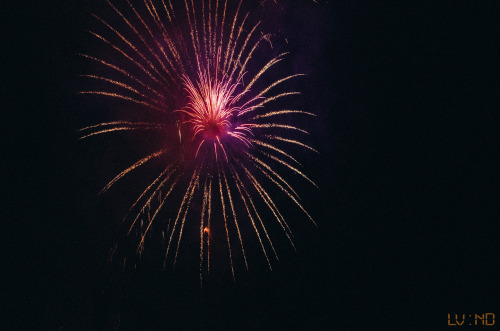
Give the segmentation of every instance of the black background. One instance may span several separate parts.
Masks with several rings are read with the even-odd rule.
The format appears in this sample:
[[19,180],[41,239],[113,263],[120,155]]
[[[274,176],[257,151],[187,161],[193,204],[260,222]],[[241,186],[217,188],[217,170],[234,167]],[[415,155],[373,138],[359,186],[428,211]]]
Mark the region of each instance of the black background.
[[286,3],[282,26],[296,57],[305,59],[310,84],[304,95],[321,119],[316,134],[320,156],[315,156],[308,170],[321,185],[320,191],[311,191],[308,204],[320,228],[308,228],[300,235],[297,253],[287,253],[273,271],[261,270],[239,271],[236,282],[218,277],[201,290],[195,276],[164,270],[146,262],[134,270],[121,271],[107,261],[112,224],[106,212],[106,206],[97,193],[105,181],[99,169],[99,144],[82,146],[75,131],[87,124],[89,103],[75,94],[82,88],[78,76],[87,66],[76,54],[87,51],[94,44],[84,31],[92,24],[90,14],[105,6],[99,1],[78,2],[62,1],[36,2],[5,10],[7,46],[5,115],[7,168],[4,189],[7,193],[4,222],[9,230],[3,264],[8,280],[4,293],[14,309],[5,316],[14,329],[183,329],[187,328],[210,329],[447,329],[447,313],[500,313],[498,282],[499,277],[498,164],[494,162],[498,147],[494,140],[498,134],[498,55],[493,46],[499,31],[494,25],[494,6],[459,3],[453,5],[348,1],[311,2],[303,0]]

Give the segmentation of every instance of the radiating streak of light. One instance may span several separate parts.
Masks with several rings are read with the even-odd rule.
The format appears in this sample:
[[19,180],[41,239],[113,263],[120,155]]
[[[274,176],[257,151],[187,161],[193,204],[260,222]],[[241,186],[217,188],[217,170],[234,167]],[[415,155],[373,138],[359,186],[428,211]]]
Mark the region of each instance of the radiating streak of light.
[[133,92],[138,95],[153,102],[157,102],[157,100],[148,98],[148,97],[141,93],[139,91],[128,85],[114,80],[99,76],[93,75],[81,75],[81,77],[94,78],[92,79],[102,80],[123,88]]
[[294,249],[295,251],[295,246],[291,237],[289,236],[293,235],[286,222],[282,222],[283,220],[281,215],[277,209],[276,209],[274,204],[266,192],[255,178],[248,170],[249,169],[244,168],[245,171],[248,177],[250,178],[253,185],[265,203],[273,214],[285,233],[286,236]]
[[[130,227],[127,234],[129,236],[136,222],[149,204],[156,194],[156,193],[161,192],[160,190],[166,181],[170,179],[170,176],[174,173],[173,171],[169,173],[169,174],[159,185],[156,190],[152,193],[148,199],[143,205],[143,206],[137,214]],[[179,178],[179,174],[170,187],[173,188],[176,184]],[[164,205],[163,204],[165,200],[165,199],[161,200],[160,205]],[[160,193],[158,196],[159,196],[160,199]]]
[[145,83],[144,82],[125,70],[117,66],[107,62],[98,58],[94,57],[84,54],[78,54],[81,56],[89,59],[96,62],[100,63],[105,66],[110,68],[122,74],[144,87],[149,91],[155,94],[156,96],[157,97],[161,99],[161,95],[157,90],[153,88],[149,85]]
[[224,222],[227,240],[228,245],[230,262],[233,279],[234,280],[235,279],[233,262],[229,234],[227,224],[226,210],[225,207],[223,189],[221,180],[220,167],[218,167],[218,175],[220,195],[222,207],[223,215]]
[[[212,187],[212,176],[207,177],[209,181],[208,198],[208,215],[207,226],[210,232],[211,226],[210,224],[211,218],[211,207]],[[209,275],[210,271],[210,233],[209,233],[207,237],[207,272]]]
[[300,166],[302,165],[294,158],[289,154],[282,150],[272,145],[256,139],[254,139],[251,141],[255,144],[268,148],[281,154],[289,158]]
[[[152,49],[148,42],[146,42],[142,34],[138,32],[135,26],[131,24],[129,20],[114,6],[112,5],[110,1],[106,1],[114,10],[126,23],[134,32],[137,37],[141,40],[143,44],[147,47],[149,51],[155,58],[162,68],[167,74],[170,78],[172,75],[169,70],[165,67],[164,63],[160,59],[156,52]],[[141,16],[137,12],[130,2],[127,1],[140,21],[142,22],[147,31],[149,31],[150,35],[154,38],[148,26],[144,22]],[[142,54],[137,51],[135,47],[127,41],[127,42],[138,54]],[[151,62],[152,69],[156,70],[156,69]]]
[[[231,27],[231,29],[228,43],[225,54],[224,61],[224,62],[222,66],[222,71],[225,72],[226,66],[228,59],[228,57],[232,42],[234,29],[236,22],[238,18],[239,11],[241,6],[242,0],[240,0],[238,4],[238,6],[236,12],[234,16],[233,23]],[[223,31],[223,29],[220,30]]]
[[299,110],[281,110],[279,111],[274,111],[268,112],[264,114],[260,114],[255,116],[250,119],[252,120],[256,120],[260,118],[266,118],[279,115],[290,114],[303,114],[311,116],[316,116],[316,115],[312,113]]
[[252,112],[261,107],[269,102],[273,101],[286,96],[297,95],[301,94],[299,93],[301,92],[284,92],[286,93],[282,93],[275,96],[266,98],[258,104],[247,108],[239,113],[240,116],[250,112]]
[[293,195],[285,188],[270,176],[268,174],[267,175],[265,170],[256,165],[257,168],[261,171],[279,188],[291,199],[296,203],[296,204],[316,226],[317,226],[316,222],[314,220],[301,204],[299,203],[297,199],[301,199],[300,198],[297,194]]
[[261,124],[253,124],[252,127],[258,128],[275,129],[273,128],[284,129],[295,130],[306,134],[310,134],[307,131],[294,126],[281,124],[268,123],[265,123]]
[[105,21],[96,15],[93,15],[94,17],[105,25],[111,30],[137,54],[141,59],[147,63],[152,71],[156,73],[158,77],[162,79],[164,82],[167,81],[166,77],[161,74],[158,70],[152,63],[152,62],[148,60],[142,52],[138,50],[138,48],[120,33]]
[[[288,182],[285,180],[277,173],[266,163],[260,159],[252,155],[247,153],[247,156],[252,160],[259,164],[266,169],[278,179],[285,185],[296,195],[298,195]],[[272,180],[271,176],[264,172],[265,176],[270,179]]]
[[100,123],[96,125],[88,126],[78,130],[78,131],[82,131],[100,127],[107,126],[119,125],[126,126],[154,126],[163,127],[163,125],[161,124],[149,122],[139,122],[119,121],[115,121],[113,122],[108,122]]
[[207,191],[207,180],[205,180],[204,184],[203,195],[202,210],[200,220],[200,266],[199,270],[200,274],[200,287],[202,287],[203,282],[202,269],[203,265],[204,249],[204,237],[205,230],[204,223],[205,215],[207,207],[208,194]]
[[81,91],[80,94],[91,94],[100,95],[117,98],[134,102],[134,103],[141,104],[154,109],[157,110],[162,111],[162,109],[145,101],[142,101],[134,98],[119,94],[115,93],[99,91]]
[[[130,213],[134,208],[137,204],[156,183],[171,169],[172,165],[169,165],[141,194],[132,205],[129,210],[125,215],[122,220],[123,223],[127,218]],[[155,191],[151,194],[151,198],[155,195],[158,190],[162,187],[163,183],[167,180],[169,176],[168,175],[166,179],[160,183]],[[148,199],[149,203],[150,199]]]
[[174,188],[177,182],[177,179],[170,187],[168,191],[165,195],[163,199],[156,209],[156,210],[152,217],[148,218],[150,219],[147,227],[145,231],[141,236],[141,241],[137,250],[139,251],[141,248],[141,251],[144,245],[144,241],[149,230],[151,226],[159,211],[160,211],[168,197]]
[[155,153],[149,155],[140,160],[128,168],[123,171],[114,178],[101,190],[100,194],[101,194],[107,191],[113,184],[124,176],[131,171],[137,168],[148,161],[161,155],[165,153],[167,149],[163,149]]
[[77,139],[81,140],[96,135],[107,133],[118,131],[124,131],[145,130],[151,130],[160,129],[163,127],[159,126],[139,126],[135,127],[117,127],[109,129],[102,130],[88,134]]
[[307,145],[296,140],[286,138],[274,135],[265,135],[266,138],[273,140],[277,140],[294,144],[304,147],[310,150],[319,154],[319,152],[313,148]]
[[281,159],[267,153],[261,151],[262,154],[268,157],[285,166],[292,170],[294,173],[298,174],[308,181],[317,188],[318,188],[317,184],[315,183],[299,170]]
[[176,263],[179,249],[181,240],[182,239],[183,231],[187,214],[189,209],[190,203],[194,193],[196,186],[198,186],[199,180],[199,169],[197,175],[189,196],[183,218],[181,223],[181,227],[178,240],[177,247],[174,260],[174,268]]
[[[251,212],[249,208],[245,197],[246,192],[245,190],[245,194],[243,193],[242,188],[243,184],[239,178],[238,174],[237,173],[231,165],[231,173],[235,181],[238,191],[239,192],[245,207],[247,211],[247,214],[251,222],[255,232],[257,236],[263,252],[267,261],[270,270],[272,270],[271,264],[268,257],[266,250],[263,243],[259,232],[256,226]],[[248,265],[247,268],[248,270]]]
[[[241,106],[241,108],[246,108],[247,105],[258,100],[265,94],[274,87],[292,78],[296,77],[303,76],[302,74],[294,74],[296,75],[291,75],[274,82],[264,89],[251,99]],[[264,101],[267,100],[266,98]]]
[[91,31],[87,31],[110,46],[125,57],[126,58],[137,66],[153,80],[159,85],[163,84],[157,79],[158,78],[153,76],[149,70],[148,70],[143,66],[136,60],[127,53],[117,46],[109,41],[107,39],[96,33]]
[[237,231],[240,243],[246,268],[248,271],[248,265],[247,261],[244,247],[242,238],[237,219],[235,210],[234,208],[232,195],[229,187],[224,169],[222,167],[222,172],[227,193],[229,200],[232,213],[234,221]]

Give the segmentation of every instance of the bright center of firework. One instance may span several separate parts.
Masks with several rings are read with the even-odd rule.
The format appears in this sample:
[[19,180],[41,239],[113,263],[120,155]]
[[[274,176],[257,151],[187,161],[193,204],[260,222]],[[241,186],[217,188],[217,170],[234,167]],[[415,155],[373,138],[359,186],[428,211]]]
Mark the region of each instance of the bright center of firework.
[[214,140],[218,137],[222,136],[227,132],[228,128],[227,126],[215,120],[211,120],[207,121],[203,129],[203,138],[209,140]]
[[212,141],[217,140],[230,132],[231,128],[231,119],[236,109],[233,105],[234,99],[232,95],[237,85],[226,81],[220,81],[215,77],[211,77],[207,71],[198,73],[198,79],[194,82],[188,77],[184,77],[185,89],[188,94],[189,101],[182,111],[191,118],[187,121],[192,124],[195,137],[199,136],[204,140],[208,140]]

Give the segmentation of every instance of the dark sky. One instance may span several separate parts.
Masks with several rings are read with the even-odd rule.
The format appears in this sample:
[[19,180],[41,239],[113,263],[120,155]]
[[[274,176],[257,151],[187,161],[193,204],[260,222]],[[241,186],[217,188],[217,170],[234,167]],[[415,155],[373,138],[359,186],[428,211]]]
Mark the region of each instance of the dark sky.
[[192,329],[438,329],[447,328],[447,314],[500,313],[499,289],[499,220],[496,152],[494,138],[498,136],[498,58],[493,51],[494,38],[500,32],[493,26],[494,8],[464,5],[408,4],[381,2],[296,0],[285,4],[269,27],[279,27],[287,38],[292,65],[309,75],[303,91],[304,101],[321,120],[311,126],[319,156],[311,156],[307,170],[320,185],[320,191],[306,189],[305,201],[320,227],[305,226],[306,218],[291,219],[299,231],[296,253],[283,245],[283,257],[271,273],[262,266],[246,271],[238,269],[236,282],[219,273],[201,290],[195,273],[163,271],[153,258],[142,261],[135,270],[122,270],[106,260],[116,232],[116,213],[109,205],[113,198],[97,196],[106,180],[103,163],[106,142],[78,143],[76,131],[93,119],[99,103],[76,95],[84,83],[77,77],[90,67],[76,55],[96,46],[84,31],[93,25],[90,14],[107,8],[101,1],[76,2],[56,1],[29,3],[9,10],[7,78],[7,101],[4,108],[8,162],[4,188],[8,193],[4,222],[15,227],[5,243],[9,248],[4,255],[8,291],[4,292],[14,308],[8,319],[15,329],[83,330]]

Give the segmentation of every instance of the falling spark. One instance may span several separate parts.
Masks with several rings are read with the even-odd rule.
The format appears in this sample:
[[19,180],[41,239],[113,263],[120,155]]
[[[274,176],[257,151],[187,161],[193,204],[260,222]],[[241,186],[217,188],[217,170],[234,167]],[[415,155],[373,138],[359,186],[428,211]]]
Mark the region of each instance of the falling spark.
[[[292,74],[264,83],[262,78],[270,79],[270,69],[282,62],[287,53],[271,58],[256,70],[249,63],[262,41],[270,41],[270,34],[256,34],[260,22],[249,26],[249,13],[242,14],[241,0],[237,4],[234,12],[229,12],[228,0],[203,0],[195,6],[193,0],[185,0],[177,7],[169,0],[145,0],[143,9],[127,0],[128,7],[121,9],[107,1],[120,25],[93,14],[106,33],[88,32],[117,54],[113,61],[86,54],[79,54],[108,72],[109,78],[102,74],[88,74],[80,76],[108,87],[81,91],[81,94],[120,99],[129,102],[139,109],[159,114],[163,120],[149,122],[117,121],[88,126],[79,131],[82,139],[104,134],[129,131],[172,132],[178,141],[170,141],[161,149],[147,155],[118,174],[100,192],[107,192],[117,181],[149,162],[162,162],[163,170],[141,193],[123,218],[123,222],[130,222],[128,234],[135,228],[141,233],[136,253],[141,254],[150,229],[166,206],[176,206],[176,216],[168,219],[168,226],[161,230],[163,239],[167,241],[164,265],[171,251],[175,267],[187,221],[199,218],[200,260],[200,284],[203,284],[203,265],[210,274],[211,240],[223,237],[214,235],[218,228],[216,224],[224,225],[231,272],[235,279],[235,250],[240,251],[246,270],[250,266],[245,252],[246,236],[241,225],[246,222],[256,237],[268,265],[272,270],[272,256],[278,259],[276,250],[259,204],[264,204],[295,250],[292,230],[275,202],[275,198],[265,186],[271,184],[278,189],[315,224],[314,220],[299,201],[299,196],[288,181],[278,173],[280,166],[316,187],[315,183],[302,172],[301,165],[292,154],[289,147],[298,146],[317,153],[314,148],[289,135],[293,133],[302,136],[310,134],[295,123],[280,121],[295,116],[315,116],[310,112],[291,108],[267,107],[275,100],[300,95],[295,91],[272,91],[302,74]],[[182,198],[179,204],[173,202],[180,193]],[[231,245],[231,237],[237,238],[237,245]],[[222,215],[215,214],[217,208],[219,202]],[[191,216],[195,211],[200,213],[198,217]]]

